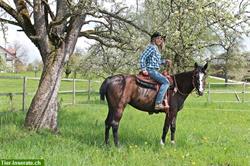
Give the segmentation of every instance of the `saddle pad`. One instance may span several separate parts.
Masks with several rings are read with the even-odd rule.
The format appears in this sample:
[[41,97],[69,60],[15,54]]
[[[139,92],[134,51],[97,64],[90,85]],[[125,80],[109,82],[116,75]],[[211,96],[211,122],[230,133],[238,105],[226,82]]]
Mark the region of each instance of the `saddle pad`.
[[[140,73],[136,75],[137,81],[139,83],[144,84],[142,85],[147,84],[151,84],[151,86],[153,86],[160,85],[160,84],[151,78],[150,78],[148,74],[147,76],[143,75],[140,71]],[[173,80],[172,76],[168,74],[168,72],[164,70],[162,73],[169,81],[171,87],[173,84]]]

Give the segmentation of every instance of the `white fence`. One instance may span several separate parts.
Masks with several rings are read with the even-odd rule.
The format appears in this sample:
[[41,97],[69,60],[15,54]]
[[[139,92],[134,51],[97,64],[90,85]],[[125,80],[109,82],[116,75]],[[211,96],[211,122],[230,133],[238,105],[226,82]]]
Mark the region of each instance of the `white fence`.
[[232,83],[208,83],[207,88],[207,101],[208,103],[215,102],[237,102],[239,103],[250,102],[250,83],[242,82],[234,82]]

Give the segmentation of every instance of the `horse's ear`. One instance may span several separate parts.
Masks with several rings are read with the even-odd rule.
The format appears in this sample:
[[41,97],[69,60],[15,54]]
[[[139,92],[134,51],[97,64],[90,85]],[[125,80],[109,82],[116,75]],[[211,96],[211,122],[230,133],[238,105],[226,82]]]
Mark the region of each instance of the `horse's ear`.
[[208,62],[204,65],[203,70],[204,72],[206,70],[208,66]]
[[198,65],[196,61],[194,65],[195,69],[198,68]]

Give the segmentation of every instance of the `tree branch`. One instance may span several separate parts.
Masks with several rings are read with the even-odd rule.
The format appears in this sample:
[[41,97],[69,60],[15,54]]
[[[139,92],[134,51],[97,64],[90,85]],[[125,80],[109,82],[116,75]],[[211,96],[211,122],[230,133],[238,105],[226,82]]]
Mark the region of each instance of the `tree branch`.
[[14,25],[21,27],[19,23],[14,21],[9,20],[1,18],[0,17],[0,22],[4,22],[9,24]]
[[130,25],[144,33],[148,34],[146,35],[151,35],[149,32],[143,29],[135,24],[131,21],[121,17],[115,14],[109,12],[105,10],[99,9],[98,10],[100,13],[108,15],[114,18],[122,21],[128,23],[126,24],[130,24]]
[[77,17],[79,16],[73,12],[74,13],[71,13],[68,4],[67,0],[59,0],[61,1],[57,1],[56,11],[56,15],[55,19],[51,22],[48,28],[48,32],[54,36],[59,39],[62,37],[65,38],[65,33],[67,30],[67,25],[70,24],[68,20],[67,20],[69,17],[72,22],[72,18]]
[[50,53],[49,41],[47,31],[46,24],[44,4],[41,0],[35,0],[34,3],[34,26],[36,33],[36,35],[33,35],[35,40],[36,39],[39,40],[39,44],[36,45],[41,53],[42,58],[44,65],[46,62],[48,53]]
[[14,2],[16,6],[17,11],[22,18],[23,22],[22,21],[22,26],[24,30],[27,35],[27,36],[34,35],[35,35],[35,31],[31,22],[29,12],[27,8],[26,2],[23,0],[14,0]]
[[50,6],[47,1],[43,0],[41,1],[45,4],[46,10],[48,10],[49,13],[52,20],[55,20],[55,16],[50,7]]
[[69,13],[67,14],[62,18],[58,20],[50,21],[52,22],[48,25],[51,27],[55,26],[60,25],[68,19],[68,18],[73,17],[73,15]]
[[18,21],[16,22],[22,23],[23,21],[22,22],[22,17],[17,13],[19,12],[17,12],[10,6],[2,0],[0,2],[0,7],[2,8],[16,20]]
[[123,46],[127,43],[124,43],[112,44],[112,42],[108,42],[102,39],[98,36],[94,36],[86,32],[80,32],[80,37],[85,37],[89,39],[92,39],[97,41],[101,44],[107,47],[112,48],[117,48],[122,50],[126,49],[127,50],[135,50],[130,48],[126,48]]
[[32,1],[26,0],[25,1],[29,6],[33,8],[35,6],[30,2]]
[[104,22],[96,20],[87,20],[89,21],[84,21],[84,24],[88,24],[94,22],[92,23],[97,23],[102,25],[109,29],[108,24],[107,26]]
[[102,32],[98,32],[93,30],[86,30],[88,31],[83,31],[79,33],[79,37],[85,36],[86,38],[86,34],[90,35],[94,36],[93,35],[108,39],[111,39],[115,41],[116,42],[121,43],[125,41],[120,38],[115,36],[109,35],[108,35]]
[[66,56],[65,60],[66,62],[69,58],[69,56],[73,53],[78,37],[78,35],[80,31],[83,24],[83,21],[81,20],[84,20],[86,16],[84,17],[79,15],[75,17],[71,17],[70,21],[69,22],[69,26],[67,28],[67,35],[64,41],[65,41],[65,46],[66,44],[65,48],[66,48],[65,52]]

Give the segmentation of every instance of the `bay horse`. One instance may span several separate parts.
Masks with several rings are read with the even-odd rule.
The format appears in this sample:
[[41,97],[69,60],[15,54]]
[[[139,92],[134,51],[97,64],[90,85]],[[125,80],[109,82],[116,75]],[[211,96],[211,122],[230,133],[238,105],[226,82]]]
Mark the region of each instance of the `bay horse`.
[[[109,145],[109,131],[112,126],[113,133],[114,143],[117,147],[119,145],[118,132],[119,127],[119,123],[122,117],[123,112],[127,104],[128,104],[139,110],[151,113],[154,112],[159,112],[154,109],[155,100],[157,92],[156,90],[143,87],[137,83],[135,75],[119,75],[111,76],[105,79],[102,84],[100,88],[100,97],[102,101],[106,98],[108,106],[108,113],[107,117],[105,121],[105,143]],[[166,113],[161,140],[160,144],[164,145],[165,143],[166,135],[170,126],[171,134],[171,143],[175,144],[175,140],[176,120],[177,114],[183,107],[184,102],[190,93],[195,89],[198,95],[202,96],[204,91],[206,70],[208,65],[208,62],[203,66],[199,66],[196,62],[192,71],[185,72],[177,74],[172,76],[174,81],[174,86],[177,91],[171,95],[169,104],[170,106],[169,111]]]

